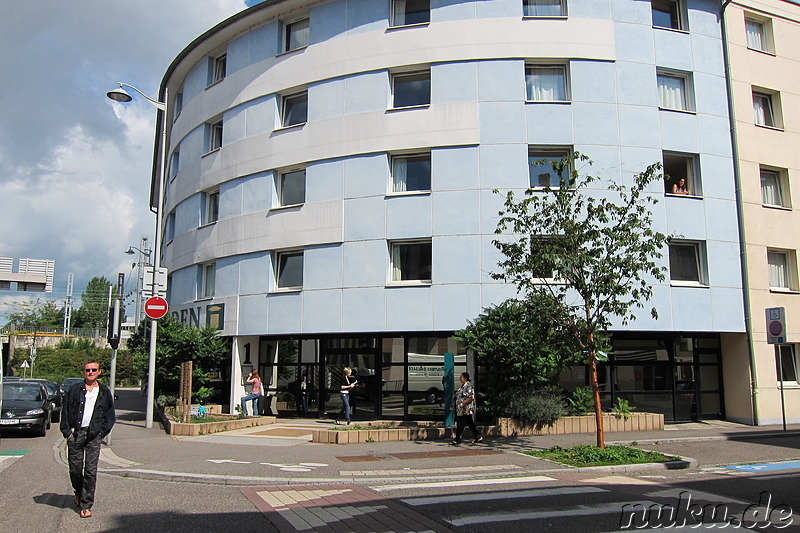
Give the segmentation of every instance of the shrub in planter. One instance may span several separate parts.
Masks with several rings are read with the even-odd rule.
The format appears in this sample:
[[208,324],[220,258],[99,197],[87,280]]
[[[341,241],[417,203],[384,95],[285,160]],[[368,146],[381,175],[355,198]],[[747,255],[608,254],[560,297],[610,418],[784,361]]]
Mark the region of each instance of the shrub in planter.
[[571,415],[584,415],[590,413],[594,413],[594,400],[591,388],[587,387],[582,387],[574,390],[570,397],[567,398],[568,408],[568,413]]
[[546,389],[539,389],[521,388],[519,389],[510,389],[501,395],[501,401],[503,405],[503,411],[505,415],[537,426],[551,425],[557,420],[565,415],[566,411],[560,394]]

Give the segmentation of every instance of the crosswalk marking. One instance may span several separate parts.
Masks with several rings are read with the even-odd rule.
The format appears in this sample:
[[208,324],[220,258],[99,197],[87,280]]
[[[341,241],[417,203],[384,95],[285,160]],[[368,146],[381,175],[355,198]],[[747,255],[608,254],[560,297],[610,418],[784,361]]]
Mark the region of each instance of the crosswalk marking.
[[506,484],[513,484],[531,482],[556,481],[555,479],[547,476],[528,476],[526,477],[495,479],[449,481],[420,483],[379,486],[374,486],[369,488],[378,492],[407,489],[426,488],[461,487],[468,486],[480,486]]
[[608,493],[608,490],[595,487],[557,487],[553,488],[534,489],[511,492],[477,493],[473,494],[463,494],[448,496],[416,497],[399,500],[411,506],[420,506],[442,504],[484,501],[500,500],[504,501],[512,499],[582,494],[601,493]]
[[467,515],[444,520],[452,525],[457,526],[475,525],[494,522],[502,522],[524,520],[536,520],[546,518],[564,518],[566,513],[570,516],[585,515],[593,515],[609,513],[619,513],[624,505],[637,506],[641,505],[647,508],[652,505],[658,505],[654,502],[646,499],[641,501],[623,501],[595,504],[579,505],[573,508],[566,509],[557,509],[545,511],[523,511],[488,515],[484,514]]
[[652,481],[624,476],[613,475],[611,476],[582,479],[581,482],[625,485],[653,485],[658,483]]

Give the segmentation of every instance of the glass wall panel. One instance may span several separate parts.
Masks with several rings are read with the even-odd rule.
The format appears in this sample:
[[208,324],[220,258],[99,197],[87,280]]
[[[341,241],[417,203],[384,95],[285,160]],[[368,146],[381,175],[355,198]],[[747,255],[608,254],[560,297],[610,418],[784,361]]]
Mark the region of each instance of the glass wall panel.
[[717,418],[722,416],[720,393],[701,393],[701,418]]
[[631,405],[635,407],[637,412],[661,413],[665,415],[665,419],[673,419],[673,398],[671,393],[637,393],[629,393],[620,393],[616,396],[626,399]]
[[699,369],[700,386],[702,390],[717,390],[720,388],[719,371],[719,367],[715,366],[700,366]]
[[676,396],[676,413],[675,420],[689,420],[696,419],[697,415],[697,407],[696,394],[692,392],[678,392]]
[[622,391],[646,391],[671,390],[672,384],[669,367],[665,365],[620,365],[616,367],[616,389]]

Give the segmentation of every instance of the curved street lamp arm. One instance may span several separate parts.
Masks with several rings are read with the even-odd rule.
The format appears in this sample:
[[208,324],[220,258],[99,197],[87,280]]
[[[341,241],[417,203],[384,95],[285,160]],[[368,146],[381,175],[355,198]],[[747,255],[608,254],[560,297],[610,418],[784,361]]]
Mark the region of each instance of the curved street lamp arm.
[[124,86],[130,88],[134,90],[146,99],[153,105],[158,109],[162,111],[166,111],[166,103],[156,100],[150,97],[134,86],[121,82],[117,82],[120,87]]

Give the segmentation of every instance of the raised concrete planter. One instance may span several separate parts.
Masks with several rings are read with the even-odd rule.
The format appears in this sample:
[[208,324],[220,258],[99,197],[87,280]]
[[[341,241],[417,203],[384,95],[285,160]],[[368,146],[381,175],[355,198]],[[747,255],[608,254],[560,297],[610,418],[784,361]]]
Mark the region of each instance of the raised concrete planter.
[[[452,438],[452,429],[436,425],[403,427],[399,423],[397,428],[387,429],[371,429],[367,428],[358,430],[316,429],[312,431],[312,443],[345,444],[371,442],[427,440],[434,440]],[[483,435],[495,437],[581,433],[592,433],[596,431],[594,415],[563,417],[550,426],[535,426],[508,418],[499,418],[496,426],[482,426],[478,428]],[[664,418],[662,414],[642,413],[632,413],[629,419],[618,419],[612,414],[603,414],[604,428],[605,432],[638,431],[656,431],[664,429]]]
[[164,421],[167,431],[170,435],[185,436],[196,436],[265,425],[274,424],[276,421],[276,417],[268,416],[244,418],[238,418],[234,414],[230,420],[216,422],[196,423],[184,423],[176,422],[164,417]]

